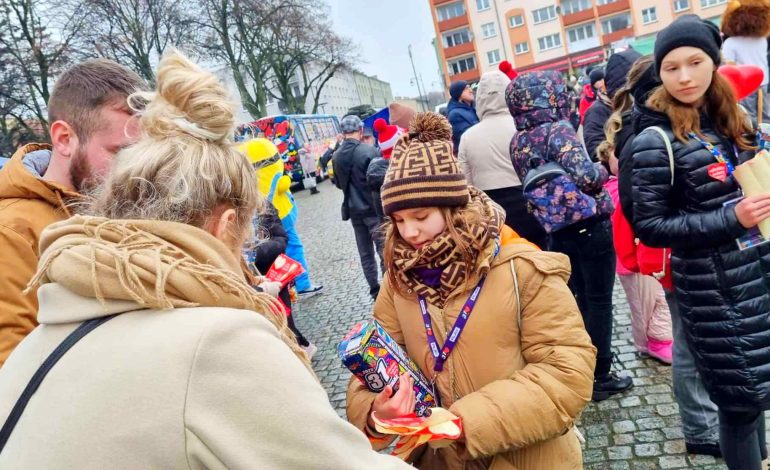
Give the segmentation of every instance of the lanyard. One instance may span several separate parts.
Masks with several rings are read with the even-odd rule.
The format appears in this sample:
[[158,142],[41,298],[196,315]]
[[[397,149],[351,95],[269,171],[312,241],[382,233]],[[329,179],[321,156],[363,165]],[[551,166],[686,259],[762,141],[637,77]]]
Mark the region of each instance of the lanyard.
[[431,352],[435,360],[434,371],[437,373],[442,371],[445,362],[453,350],[475,306],[479,294],[487,276],[482,277],[465,304],[444,344],[443,348],[439,351],[438,343],[433,332],[431,319],[427,307],[427,303],[424,297],[420,296],[418,298],[421,312]]
[[712,144],[704,140],[698,136],[694,132],[690,132],[689,137],[694,139],[707,149],[712,155],[719,163],[725,164],[727,171],[727,175],[732,174],[734,170],[734,165],[730,161],[726,160],[720,151]]

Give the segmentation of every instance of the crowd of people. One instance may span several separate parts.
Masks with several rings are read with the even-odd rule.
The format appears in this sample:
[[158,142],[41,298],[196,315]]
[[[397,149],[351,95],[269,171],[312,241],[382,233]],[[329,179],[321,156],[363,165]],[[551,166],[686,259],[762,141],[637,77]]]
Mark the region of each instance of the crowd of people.
[[[767,456],[763,410],[770,408],[770,244],[745,245],[735,242],[770,215],[770,195],[744,197],[732,171],[757,153],[757,124],[764,117],[762,87],[737,106],[732,84],[717,71],[724,59],[744,60],[749,41],[733,28],[726,42],[716,25],[686,14],[660,32],[650,57],[629,49],[612,53],[605,67],[588,71],[583,88],[556,71],[516,72],[509,66],[483,74],[475,91],[463,80],[451,84],[446,115],[399,111],[367,130],[357,115],[342,117],[338,141],[320,159],[321,168],[331,163],[336,187],[343,192],[340,218],[351,223],[375,318],[429,380],[439,404],[461,419],[463,433],[450,447],[418,449],[406,462],[379,452],[393,444],[395,436],[381,433],[374,421],[410,415],[417,402],[410,376],[376,393],[352,376],[347,391],[347,420],[338,417],[311,366],[315,346],[295,326],[290,288],[263,275],[283,253],[308,268],[295,224],[297,212],[278,148],[266,138],[234,143],[235,109],[222,82],[175,50],[162,57],[153,90],[131,71],[106,59],[83,61],[60,76],[48,103],[51,143],[23,145],[0,172],[0,450],[0,466],[12,468],[111,467],[117,462],[144,468],[446,468],[545,469],[582,467],[581,437],[574,425],[586,405],[631,390],[634,380],[619,369],[612,350],[613,289],[618,278],[631,308],[633,341],[638,353],[670,365],[687,452],[723,457],[730,470],[758,470]],[[300,150],[311,193],[317,193],[315,156]],[[295,282],[304,296],[320,293],[307,274]]]

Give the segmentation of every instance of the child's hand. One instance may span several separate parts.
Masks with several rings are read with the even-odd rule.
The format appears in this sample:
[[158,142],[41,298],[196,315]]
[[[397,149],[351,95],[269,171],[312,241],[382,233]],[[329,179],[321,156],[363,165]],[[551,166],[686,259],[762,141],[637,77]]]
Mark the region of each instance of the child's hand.
[[[395,418],[413,413],[416,405],[416,398],[414,390],[414,382],[409,374],[403,374],[399,379],[399,390],[391,397],[392,391],[392,387],[386,386],[384,390],[378,394],[372,405],[372,411],[377,413],[378,418],[383,419],[390,419]],[[375,429],[374,424],[371,419],[370,413],[369,422],[370,428]]]

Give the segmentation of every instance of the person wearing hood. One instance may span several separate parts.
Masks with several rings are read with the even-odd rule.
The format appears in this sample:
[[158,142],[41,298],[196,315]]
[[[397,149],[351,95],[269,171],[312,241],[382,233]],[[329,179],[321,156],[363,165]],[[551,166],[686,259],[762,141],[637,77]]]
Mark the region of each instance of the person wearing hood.
[[737,240],[770,215],[770,195],[744,197],[732,169],[754,157],[756,134],[745,111],[738,105],[731,85],[717,70],[721,62],[721,35],[715,24],[686,14],[658,33],[654,49],[655,69],[662,83],[647,100],[647,106],[658,114],[645,124],[659,127],[666,135],[649,128],[636,135],[632,144],[633,229],[640,241],[652,247],[670,247],[674,287],[684,333],[711,399],[718,406],[720,447],[727,466],[732,470],[761,468],[761,461],[767,458],[764,411],[770,408],[770,323],[770,285],[767,279],[767,267],[770,263],[770,244],[760,244],[741,248]]
[[172,469],[209,468],[346,468],[409,469],[402,460],[374,452],[366,438],[337,415],[304,354],[286,325],[285,315],[270,295],[255,291],[244,276],[241,250],[252,233],[252,220],[262,203],[250,160],[234,146],[235,109],[226,86],[175,51],[161,58],[156,77],[157,92],[131,96],[147,104],[140,120],[142,137],[117,155],[115,167],[84,213],[49,226],[41,235],[41,264],[32,282],[39,283],[40,325],[21,343],[0,371],[0,418],[5,422],[35,372],[60,343],[71,346],[45,375],[9,435],[0,455],[0,468],[155,468]]
[[558,176],[551,178],[541,177],[542,183],[523,189],[531,210],[550,237],[550,249],[568,255],[572,268],[570,286],[576,297],[588,332],[598,351],[592,400],[600,401],[630,389],[634,384],[630,377],[617,375],[611,368],[613,355],[611,346],[612,334],[613,291],[615,278],[615,259],[610,218],[613,208],[611,197],[603,187],[608,179],[608,172],[602,165],[591,161],[568,120],[570,111],[569,94],[563,77],[556,71],[540,71],[522,74],[506,88],[506,101],[518,131],[511,143],[510,152],[512,162],[520,179],[526,182],[529,173],[545,165],[551,166],[547,173]]
[[73,66],[58,78],[48,103],[49,130],[52,144],[29,144],[19,148],[0,173],[0,301],[0,366],[23,338],[35,328],[38,305],[36,289],[24,290],[37,269],[40,234],[46,226],[72,215],[74,205],[81,200],[81,194],[89,193],[108,173],[115,153],[132,142],[137,136],[136,120],[131,119],[134,112],[125,101],[129,95],[145,86],[140,77],[117,63],[104,59],[94,59]]
[[457,155],[458,150],[462,135],[471,127],[477,124],[479,121],[474,105],[474,93],[469,84],[464,80],[451,83],[449,90],[451,98],[447,106],[447,117],[452,127],[453,154]]
[[482,74],[476,93],[477,110],[481,122],[466,131],[460,143],[458,154],[459,165],[470,185],[482,190],[506,211],[505,223],[524,238],[543,249],[547,249],[547,235],[534,217],[528,212],[526,202],[523,198],[520,179],[511,164],[509,150],[510,143],[516,132],[516,127],[505,102],[505,90],[511,79],[500,71],[492,71]]
[[604,127],[613,111],[612,100],[616,92],[625,85],[628,73],[635,61],[643,56],[633,49],[630,48],[624,51],[613,54],[609,59],[604,72],[604,81],[607,93],[600,92],[597,99],[586,112],[583,122],[583,137],[589,157],[594,161],[598,161],[597,148],[605,139]]
[[586,83],[583,87],[583,91],[578,110],[580,118],[580,123],[583,124],[586,112],[598,98],[599,92],[604,90],[604,69],[600,67],[590,70],[589,77],[589,83]]
[[[669,289],[664,292],[670,313],[673,341],[672,364],[672,379],[675,398],[678,406],[687,453],[709,455],[721,458],[721,451],[719,447],[719,424],[716,406],[706,392],[702,377],[695,367],[695,361],[684,331],[675,292]],[[654,66],[650,64],[636,83],[629,83],[622,89],[617,92],[615,102],[625,101],[621,95],[630,95],[630,104],[621,107],[628,108],[620,116],[620,129],[613,125],[608,133],[608,140],[618,159],[618,194],[621,206],[615,210],[621,210],[626,221],[633,221],[632,144],[635,137],[648,127],[659,125],[661,119],[665,119],[664,115],[649,108],[646,103],[653,91],[660,86],[660,80]]]

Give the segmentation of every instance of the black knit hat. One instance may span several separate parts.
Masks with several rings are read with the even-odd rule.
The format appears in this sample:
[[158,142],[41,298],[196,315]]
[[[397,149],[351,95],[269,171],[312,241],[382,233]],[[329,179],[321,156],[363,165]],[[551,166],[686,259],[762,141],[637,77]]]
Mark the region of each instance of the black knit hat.
[[589,77],[591,86],[594,87],[597,82],[604,79],[605,77],[604,69],[602,68],[596,68],[590,71]]
[[695,47],[700,49],[710,57],[717,67],[721,61],[720,49],[722,44],[721,34],[718,27],[709,21],[700,19],[697,15],[689,14],[680,17],[657,34],[654,50],[655,72],[660,75],[661,63],[669,52],[680,47]]

